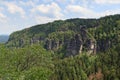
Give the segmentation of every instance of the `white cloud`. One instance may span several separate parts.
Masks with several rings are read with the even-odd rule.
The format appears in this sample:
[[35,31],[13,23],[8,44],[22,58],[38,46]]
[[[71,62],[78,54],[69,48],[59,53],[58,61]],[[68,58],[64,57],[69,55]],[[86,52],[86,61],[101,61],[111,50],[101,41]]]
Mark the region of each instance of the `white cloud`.
[[75,17],[86,18],[97,18],[108,15],[119,14],[120,13],[120,9],[108,10],[107,10],[103,12],[95,12],[95,11],[88,8],[83,7],[78,5],[69,5],[67,6],[65,11],[69,14],[71,14],[76,15],[71,17]]
[[97,13],[97,16],[101,16],[99,17],[109,15],[119,14],[120,13],[120,9],[116,9],[112,10],[106,10],[105,12]]
[[18,13],[23,17],[24,17],[25,13],[25,12],[22,7],[18,6],[14,3],[10,2],[12,3],[8,2],[5,2],[4,5],[7,6],[8,11],[13,14]]
[[59,3],[66,3],[68,1],[66,0],[55,0]]
[[38,24],[43,24],[49,22],[51,22],[55,20],[55,18],[51,18],[44,16],[36,16],[35,18]]
[[0,13],[0,22],[5,23],[3,22],[7,22],[7,18],[4,14]]
[[0,11],[3,11],[3,7],[0,7]]
[[6,18],[8,17],[1,12],[5,9],[2,7],[0,7],[0,22],[5,23],[3,22],[7,22],[8,19]]
[[60,12],[62,11],[60,7],[58,6],[59,5],[54,2],[50,3],[52,4],[46,4],[48,5],[42,4],[37,6],[30,11],[34,12],[38,12],[38,10],[40,14],[44,16],[55,18],[59,18],[63,17],[63,14]]
[[92,11],[86,8],[82,7],[78,5],[69,5],[66,7],[66,11],[67,10],[71,12],[79,13],[83,14],[87,13],[91,13]]
[[70,0],[70,1],[73,5],[76,1],[74,0]]
[[93,0],[98,4],[120,4],[120,0]]
[[80,16],[79,17],[83,16],[87,17],[89,17],[87,16],[92,17],[92,14],[95,13],[91,10],[84,7],[82,7],[78,5],[68,5],[66,8],[67,11],[66,12],[70,14],[70,13],[73,14]]
[[[40,0],[44,3],[48,3],[53,2],[53,0]],[[38,0],[38,2],[39,2],[39,1]]]
[[62,19],[64,16],[62,12],[62,10],[57,3],[53,2],[50,4],[45,4],[47,5],[43,4],[39,5],[32,9],[31,10],[32,13],[30,14],[36,13],[36,15],[34,16],[38,24],[39,23],[45,23],[50,22],[54,20]]
[[23,1],[19,1],[20,4],[24,6],[35,6],[35,3],[34,2],[30,0],[30,1],[25,2]]

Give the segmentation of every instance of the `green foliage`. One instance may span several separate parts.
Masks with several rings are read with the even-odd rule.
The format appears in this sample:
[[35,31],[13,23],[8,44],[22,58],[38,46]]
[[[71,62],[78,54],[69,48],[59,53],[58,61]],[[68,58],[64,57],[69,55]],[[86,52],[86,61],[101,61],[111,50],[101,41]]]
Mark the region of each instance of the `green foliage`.
[[[64,21],[60,20],[45,24],[38,25],[19,31],[15,32],[10,35],[9,41],[5,44],[0,44],[0,80],[119,80],[120,78],[120,59],[119,61],[120,55],[120,15],[116,15],[112,16],[108,16],[98,19],[77,19],[79,18],[73,19],[69,19]],[[62,56],[66,53],[66,49],[67,45],[65,45],[59,46],[58,50],[52,51],[48,51],[43,48],[44,45],[46,40],[59,41],[64,41],[62,42],[69,40],[75,36],[75,34],[76,34],[80,33],[81,27],[83,27],[86,26],[85,32],[87,33],[87,37],[95,41],[98,49],[101,48],[100,51],[98,51],[96,55],[88,55],[85,51],[80,54],[73,57],[74,56],[67,57],[67,58]],[[108,49],[103,49],[106,48]]]
[[5,46],[1,46],[0,49],[1,53],[0,54],[0,78],[3,79],[5,78],[5,80],[33,80],[39,78],[41,78],[41,80],[45,80],[49,78],[49,76],[52,72],[50,68],[53,66],[51,66],[52,64],[51,58],[52,54],[49,52],[48,52],[39,45],[33,45],[28,47],[16,49],[15,48],[11,49],[6,48]]
[[57,61],[57,64],[55,60],[54,64],[55,62],[55,66],[54,70],[55,69],[53,74],[51,80],[74,80],[72,79],[77,80],[85,80],[90,79],[94,80],[93,79],[97,80],[101,79],[100,80],[104,79],[102,80],[111,80],[120,79],[120,68],[119,70],[120,63],[119,56],[120,58],[119,52],[114,51],[114,49],[111,49],[109,50],[104,53],[99,53],[98,55],[90,56],[84,53],[83,53],[80,55],[74,57],[72,56],[68,58],[62,59],[64,60]]
[[5,44],[1,44],[0,47],[0,79],[5,80],[74,80],[81,80],[94,79],[99,80],[97,79],[111,80],[120,79],[120,68],[119,70],[120,62],[119,58],[120,56],[119,51],[120,45],[117,46],[103,53],[100,53],[96,55],[87,55],[87,53],[82,53],[79,55],[73,57],[73,56],[67,58],[61,59],[59,59],[58,55],[52,54],[54,53],[49,52],[44,49],[39,45],[35,45],[29,46],[22,48],[8,48],[3,45]]
[[48,35],[50,39],[58,40],[62,40],[63,41],[65,39],[71,39],[74,35],[75,33],[72,31],[67,31],[63,32],[54,32]]
[[38,67],[36,67],[31,69],[25,73],[25,80],[48,80],[51,73],[51,72],[48,68],[40,67],[36,68]]

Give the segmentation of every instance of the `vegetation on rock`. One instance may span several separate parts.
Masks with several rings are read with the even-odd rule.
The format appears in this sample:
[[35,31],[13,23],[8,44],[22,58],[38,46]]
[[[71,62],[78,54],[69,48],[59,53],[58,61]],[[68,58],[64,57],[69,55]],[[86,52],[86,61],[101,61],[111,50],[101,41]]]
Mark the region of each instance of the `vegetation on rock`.
[[61,20],[55,21],[51,23],[43,24],[35,26],[19,31],[12,33],[7,43],[3,44],[0,44],[0,80],[119,80],[120,78],[120,50],[119,52],[120,46],[120,15],[113,15],[109,16],[103,17],[99,19],[70,19],[63,21]]

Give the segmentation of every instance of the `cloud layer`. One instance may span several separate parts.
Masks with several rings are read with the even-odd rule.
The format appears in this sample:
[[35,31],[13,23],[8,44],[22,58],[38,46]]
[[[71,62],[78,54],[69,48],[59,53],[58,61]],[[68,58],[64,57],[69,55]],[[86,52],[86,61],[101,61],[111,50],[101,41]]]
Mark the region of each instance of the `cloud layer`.
[[[44,5],[46,4],[41,4],[37,6],[35,6],[35,7],[31,9],[31,11],[34,15],[34,13],[37,15],[33,16],[36,18],[38,24],[39,21],[39,23],[43,23],[50,22],[56,19],[62,19],[64,15],[63,13],[62,15],[62,10],[57,3],[53,2],[50,4],[48,4]],[[44,21],[43,22],[43,20],[44,20]]]
[[94,1],[98,4],[120,4],[120,0],[96,0]]

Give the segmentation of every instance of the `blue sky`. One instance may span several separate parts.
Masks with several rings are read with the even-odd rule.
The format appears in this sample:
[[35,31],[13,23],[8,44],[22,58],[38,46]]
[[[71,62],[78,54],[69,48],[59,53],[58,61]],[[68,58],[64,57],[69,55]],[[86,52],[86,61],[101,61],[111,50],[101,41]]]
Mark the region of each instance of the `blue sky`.
[[41,24],[54,21],[55,20],[59,20],[59,19],[63,20],[71,18],[98,18],[103,16],[116,14],[120,14],[120,0],[0,0],[0,35],[3,34],[10,34],[15,31],[23,29],[37,24]]

